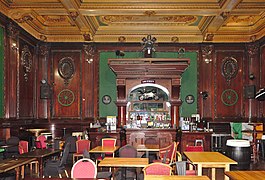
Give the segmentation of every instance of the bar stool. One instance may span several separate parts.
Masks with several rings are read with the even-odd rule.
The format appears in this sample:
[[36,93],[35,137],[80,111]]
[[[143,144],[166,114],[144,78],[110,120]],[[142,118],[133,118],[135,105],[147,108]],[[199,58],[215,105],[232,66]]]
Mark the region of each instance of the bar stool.
[[196,139],[195,142],[195,146],[203,146],[203,140],[201,139]]

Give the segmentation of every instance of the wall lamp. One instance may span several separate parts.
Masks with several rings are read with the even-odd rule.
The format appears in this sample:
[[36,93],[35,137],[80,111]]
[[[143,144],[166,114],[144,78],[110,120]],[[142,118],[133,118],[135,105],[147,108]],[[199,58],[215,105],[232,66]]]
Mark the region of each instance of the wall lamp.
[[18,48],[16,43],[14,41],[11,46],[12,50],[17,50]]
[[203,99],[206,100],[208,97],[209,96],[207,91],[203,91],[199,93],[201,94]]
[[155,50],[154,45],[157,39],[155,37],[151,37],[151,35],[147,35],[147,39],[146,37],[142,38],[143,43],[143,47],[142,51],[146,51],[147,49],[147,54],[151,54],[151,52],[155,52]]
[[122,51],[118,50],[115,51],[116,56],[120,57],[124,57],[125,55],[126,54]]

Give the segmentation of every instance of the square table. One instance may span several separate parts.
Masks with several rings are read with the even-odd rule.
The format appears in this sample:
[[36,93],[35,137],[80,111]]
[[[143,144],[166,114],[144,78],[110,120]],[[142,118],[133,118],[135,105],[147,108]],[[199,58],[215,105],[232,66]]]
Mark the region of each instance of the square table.
[[[212,179],[215,180],[215,168],[224,168],[226,172],[227,171],[230,171],[230,164],[237,164],[237,162],[233,160],[218,152],[184,152],[185,155],[193,164],[197,165],[198,171],[198,176],[202,176],[202,168],[212,168]],[[229,179],[229,178],[225,176],[225,179]]]
[[141,145],[136,146],[137,151],[139,152],[143,151],[146,152],[146,157],[149,158],[149,152],[159,152],[159,145],[155,144],[144,144],[146,145],[141,144]]
[[149,164],[148,159],[149,158],[126,158],[116,157],[112,158],[106,157],[97,165],[100,167],[144,167]]
[[16,170],[16,179],[20,179],[20,177],[21,167],[25,165],[30,163],[31,162],[36,160],[36,158],[7,158],[9,159],[1,160],[0,165],[0,173],[6,172],[11,170],[14,169]]
[[89,151],[91,153],[113,153],[120,148],[119,147],[119,146],[112,147],[108,147],[98,146],[94,148]]
[[43,164],[44,160],[45,160],[51,157],[52,156],[58,155],[59,156],[61,152],[61,150],[45,149],[34,149],[36,150],[25,153],[19,155],[19,157],[25,157],[32,158],[36,158],[39,164],[39,174],[41,178],[43,175]]
[[232,180],[264,180],[265,178],[265,171],[225,171],[225,175],[229,177]]
[[186,176],[170,175],[172,176],[166,175],[147,175],[149,176],[145,176],[145,180],[211,180],[206,176]]

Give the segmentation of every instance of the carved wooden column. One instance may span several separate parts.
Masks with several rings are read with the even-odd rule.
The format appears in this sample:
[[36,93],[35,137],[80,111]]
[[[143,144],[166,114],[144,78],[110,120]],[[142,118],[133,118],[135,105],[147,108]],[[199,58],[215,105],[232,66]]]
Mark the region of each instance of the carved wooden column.
[[17,116],[17,109],[18,105],[17,98],[17,75],[18,69],[17,63],[19,63],[19,49],[18,40],[19,32],[15,25],[14,24],[10,22],[7,26],[7,37],[8,35],[7,44],[8,49],[7,47],[5,58],[5,76],[6,92],[9,92],[5,94],[5,117],[8,118],[16,118]]
[[170,100],[171,104],[171,123],[173,127],[175,125],[177,128],[179,125],[179,107],[182,103],[179,97],[180,89],[181,85],[180,84],[180,79],[172,79],[172,85],[171,102]]
[[[246,74],[247,76],[248,84],[251,85],[255,85],[259,90],[259,79],[256,79],[256,75],[260,74],[259,73],[257,70],[259,69],[254,67],[260,66],[259,65],[258,56],[258,52],[259,48],[257,44],[250,44],[248,45],[247,46],[247,51],[249,59],[248,60],[248,73]],[[248,112],[249,122],[252,122],[252,117],[256,118],[258,114],[258,110],[256,106],[257,106],[256,100],[250,98],[248,101],[249,103],[248,109],[249,108]],[[256,70],[257,72],[254,71]]]
[[116,79],[117,89],[117,100],[116,104],[118,109],[118,121],[117,126],[120,127],[126,125],[126,108],[127,104],[126,95],[126,86],[125,79]]

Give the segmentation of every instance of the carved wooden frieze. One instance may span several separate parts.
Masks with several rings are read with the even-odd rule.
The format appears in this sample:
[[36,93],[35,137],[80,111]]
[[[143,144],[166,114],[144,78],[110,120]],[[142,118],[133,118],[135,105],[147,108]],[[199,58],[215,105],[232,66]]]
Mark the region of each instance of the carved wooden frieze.
[[23,68],[24,76],[25,81],[28,81],[28,75],[31,71],[32,67],[32,58],[33,58],[31,53],[27,45],[24,45],[23,49],[22,47],[21,60],[21,64]]
[[223,77],[225,78],[228,83],[229,81],[230,83],[231,79],[235,78],[238,73],[238,63],[236,59],[232,57],[227,57],[223,59],[222,64],[222,69],[221,69]]
[[75,72],[75,68],[74,61],[71,57],[66,57],[62,58],[59,62],[58,67],[58,72],[59,74],[64,80],[65,85],[68,85],[69,83],[69,81],[73,76]]

